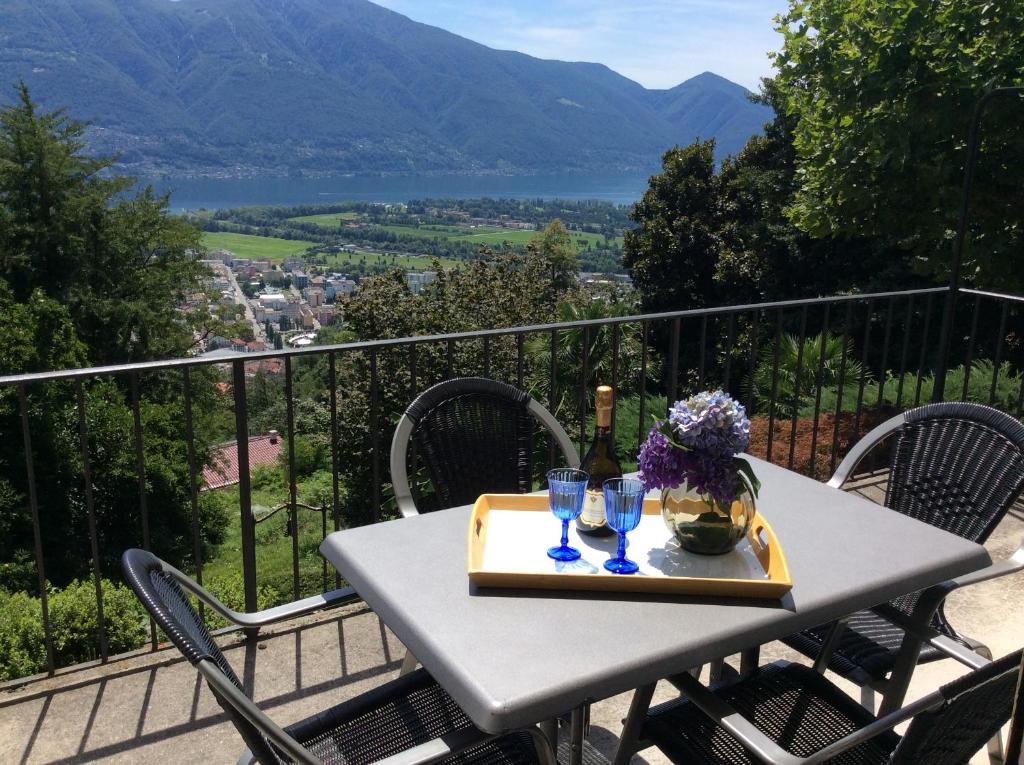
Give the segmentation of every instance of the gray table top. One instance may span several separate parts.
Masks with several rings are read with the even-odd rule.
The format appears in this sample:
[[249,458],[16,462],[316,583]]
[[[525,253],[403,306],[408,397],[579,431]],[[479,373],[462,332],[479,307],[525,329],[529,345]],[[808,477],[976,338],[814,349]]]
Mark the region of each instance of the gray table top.
[[783,600],[768,601],[473,588],[467,579],[467,533],[470,508],[455,509],[333,533],[323,543],[320,550],[480,728],[495,733],[548,719],[580,705],[620,693],[710,661],[989,565],[992,561],[983,547],[779,467],[751,459],[762,486],[757,508],[773,526],[787,557],[794,588]]

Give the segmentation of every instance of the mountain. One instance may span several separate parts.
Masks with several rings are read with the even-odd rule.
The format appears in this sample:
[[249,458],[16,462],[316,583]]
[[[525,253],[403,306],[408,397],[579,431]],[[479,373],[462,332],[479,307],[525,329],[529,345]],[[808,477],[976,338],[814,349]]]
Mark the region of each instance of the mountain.
[[708,72],[669,90],[650,90],[602,65],[543,60],[515,52],[495,50],[360,0],[0,0],[0,103],[13,100],[13,85],[22,78],[45,108],[67,107],[74,117],[93,121],[89,142],[96,151],[121,153],[121,163],[134,172],[234,176],[259,174],[377,172],[532,172],[578,170],[652,170],[664,149],[699,137],[717,137],[720,156],[736,152],[772,115],[767,107],[749,102],[746,89]]

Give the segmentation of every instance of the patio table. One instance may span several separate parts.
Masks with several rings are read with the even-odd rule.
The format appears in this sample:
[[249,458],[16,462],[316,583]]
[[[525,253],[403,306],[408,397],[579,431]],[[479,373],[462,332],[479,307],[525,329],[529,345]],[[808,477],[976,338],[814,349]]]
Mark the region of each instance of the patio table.
[[793,588],[782,600],[742,600],[676,596],[474,588],[466,577],[469,506],[332,533],[321,545],[321,552],[482,730],[496,734],[575,711],[572,728],[573,760],[581,757],[582,719],[578,712],[584,705],[655,682],[708,662],[985,567],[992,561],[983,547],[788,470],[750,458],[762,485],[757,507],[773,527],[788,560]]

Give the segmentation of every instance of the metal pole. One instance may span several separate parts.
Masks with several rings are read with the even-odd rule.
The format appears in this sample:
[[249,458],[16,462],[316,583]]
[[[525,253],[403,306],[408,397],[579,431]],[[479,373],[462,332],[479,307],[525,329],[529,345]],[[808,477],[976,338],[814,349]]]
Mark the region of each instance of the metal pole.
[[943,401],[951,342],[952,326],[960,277],[960,270],[966,238],[968,212],[978,152],[980,124],[984,109],[993,98],[1002,95],[1024,93],[1024,86],[997,87],[982,95],[975,104],[970,125],[962,195],[954,253],[940,334],[940,349],[932,399],[934,403]]

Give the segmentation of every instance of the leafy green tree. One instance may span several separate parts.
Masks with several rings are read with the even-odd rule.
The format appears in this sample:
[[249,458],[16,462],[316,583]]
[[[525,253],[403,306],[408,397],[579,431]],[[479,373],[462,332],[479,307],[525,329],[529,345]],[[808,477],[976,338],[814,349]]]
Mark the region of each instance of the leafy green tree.
[[[780,107],[792,120],[799,184],[788,212],[800,228],[817,237],[841,235],[874,237],[906,253],[925,271],[942,276],[948,268],[959,207],[970,116],[976,99],[993,86],[1024,84],[1024,5],[1017,0],[972,3],[959,0],[856,0],[822,0],[814,3],[795,0],[777,22],[785,43],[775,59]],[[1016,262],[1024,235],[1024,209],[1019,202],[1024,176],[1024,146],[1020,131],[1021,99],[1005,99],[986,114],[972,214],[972,244],[965,273],[980,284],[1014,288],[1023,284]]]
[[[193,342],[193,325],[175,307],[185,291],[198,287],[206,271],[196,259],[199,231],[167,213],[167,202],[146,191],[126,196],[134,181],[110,173],[112,159],[94,159],[83,154],[83,125],[58,112],[40,114],[23,85],[16,104],[0,110],[0,320],[6,339],[0,355],[3,373],[35,372],[182,354]],[[58,585],[90,573],[92,559],[78,401],[83,403],[90,483],[102,574],[117,575],[119,551],[143,542],[142,519],[129,382],[124,377],[26,385],[26,397],[47,578]],[[138,377],[140,431],[143,435],[147,520],[154,550],[179,564],[191,556],[191,514],[181,375],[149,374]],[[0,468],[0,586],[37,591],[18,389],[7,387],[0,394]],[[192,370],[193,412],[200,464],[215,412],[211,371]],[[223,536],[224,518],[200,506],[201,543],[217,544]]]
[[714,139],[702,142],[698,141],[684,148],[675,147],[663,154],[662,173],[651,177],[649,188],[629,216],[639,227],[625,233],[624,264],[630,271],[634,284],[641,293],[643,306],[646,311],[664,311],[705,306],[717,303],[714,275],[719,248],[716,183],[713,157]]
[[530,239],[530,246],[534,247],[550,269],[551,281],[555,288],[561,290],[568,289],[574,282],[579,269],[577,251],[570,234],[560,219],[556,218]]
[[17,301],[26,301],[36,288],[67,306],[91,363],[101,364],[182,355],[193,343],[191,328],[176,309],[176,302],[188,289],[198,287],[207,271],[194,255],[200,249],[198,229],[179,218],[167,215],[168,198],[155,196],[149,188],[127,197],[135,179],[110,174],[114,158],[93,158],[83,154],[85,124],[71,119],[62,111],[41,114],[22,83],[16,104],[0,110],[0,277],[8,280]]
[[780,108],[777,82],[765,78],[761,94],[754,99],[773,107],[776,117],[764,126],[764,134],[752,136],[739,154],[723,160],[717,178],[720,249],[715,276],[725,303],[744,303],[828,295],[851,290],[893,289],[899,286],[918,286],[907,258],[877,239],[847,233],[814,238],[794,225],[786,213],[799,185],[793,141],[794,118]]

